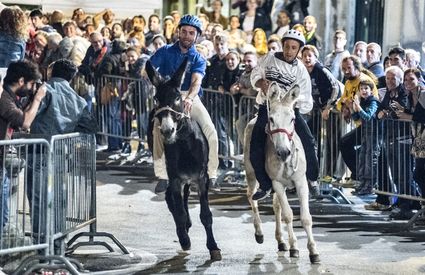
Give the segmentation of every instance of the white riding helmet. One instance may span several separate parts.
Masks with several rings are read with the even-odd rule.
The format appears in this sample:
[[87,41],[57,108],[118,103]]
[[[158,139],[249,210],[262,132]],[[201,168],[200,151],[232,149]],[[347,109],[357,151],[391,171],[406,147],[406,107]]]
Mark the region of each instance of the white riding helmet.
[[292,39],[297,41],[300,43],[300,47],[303,47],[305,44],[305,39],[304,35],[300,32],[296,30],[292,29],[289,29],[282,37],[282,44],[285,40]]

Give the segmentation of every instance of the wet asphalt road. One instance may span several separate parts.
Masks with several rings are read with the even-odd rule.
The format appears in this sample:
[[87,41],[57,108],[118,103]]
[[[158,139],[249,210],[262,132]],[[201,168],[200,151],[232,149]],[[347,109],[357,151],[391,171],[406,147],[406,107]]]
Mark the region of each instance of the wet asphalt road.
[[274,238],[274,218],[270,200],[261,204],[260,209],[263,222],[264,244],[255,243],[251,214],[245,194],[245,189],[241,186],[227,186],[218,194],[210,193],[210,203],[214,219],[213,227],[216,240],[222,252],[223,260],[218,262],[211,262],[205,245],[206,239],[204,231],[199,219],[199,207],[196,196],[191,196],[189,209],[193,224],[190,233],[193,248],[186,253],[181,250],[175,232],[174,222],[167,208],[163,195],[156,195],[153,191],[155,184],[152,168],[148,166],[128,167],[106,166],[100,163],[97,172],[97,206],[98,230],[114,234],[130,251],[142,256],[143,264],[137,274],[181,274],[185,273],[202,274],[328,274],[425,274],[425,227],[418,227],[409,232],[402,232],[406,221],[387,221],[388,212],[375,212],[363,210],[364,201],[350,196],[355,205],[338,205],[326,200],[322,202],[311,202],[310,207],[314,224],[313,231],[321,259],[321,264],[310,265],[306,243],[306,236],[298,219],[299,209],[296,198],[291,199],[296,221],[294,225],[301,256],[297,259],[289,258],[288,253],[277,252],[277,244]]

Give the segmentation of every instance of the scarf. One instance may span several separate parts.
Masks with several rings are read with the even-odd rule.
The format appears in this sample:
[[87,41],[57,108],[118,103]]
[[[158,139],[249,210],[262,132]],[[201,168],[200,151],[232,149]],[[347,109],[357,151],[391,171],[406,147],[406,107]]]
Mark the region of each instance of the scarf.
[[94,68],[100,63],[107,52],[108,49],[106,45],[104,46],[103,46],[95,60],[92,64],[93,69]]

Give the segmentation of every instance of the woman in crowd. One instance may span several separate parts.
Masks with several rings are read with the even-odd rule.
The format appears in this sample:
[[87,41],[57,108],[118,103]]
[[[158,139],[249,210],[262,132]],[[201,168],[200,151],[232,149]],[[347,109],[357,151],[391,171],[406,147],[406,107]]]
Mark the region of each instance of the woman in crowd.
[[229,17],[230,29],[225,31],[227,32],[229,36],[229,40],[228,45],[229,43],[229,48],[240,49],[242,49],[245,43],[246,39],[246,33],[238,27],[240,27],[239,17],[237,15],[233,15]]
[[163,46],[167,44],[166,41],[165,37],[161,34],[156,34],[152,39],[152,43],[154,50],[154,52]]
[[100,32],[105,39],[110,42],[110,41],[114,40],[112,38],[112,32],[110,28],[106,26],[105,26],[103,27],[102,27]]
[[246,5],[248,10],[240,15],[240,22],[241,28],[247,35],[247,43],[252,42],[253,32],[256,28],[260,28],[267,32],[271,30],[271,24],[268,24],[268,19],[266,15],[262,13],[261,9],[257,9],[258,5],[257,0],[247,0]]
[[173,43],[175,40],[175,31],[174,20],[172,16],[168,15],[169,16],[165,16],[163,20],[163,34],[166,39],[166,43],[169,44]]
[[260,28],[257,28],[253,31],[252,44],[256,49],[257,54],[261,57],[262,56],[266,54],[267,54],[268,50],[267,43],[267,38],[266,34],[264,30]]
[[[404,73],[404,85],[408,93],[408,100],[410,103],[410,108],[403,108],[400,106],[396,106],[397,110],[397,115],[400,119],[412,121],[412,131],[413,141],[411,153],[415,159],[415,167],[413,177],[416,182],[419,186],[422,192],[422,198],[425,198],[425,87],[420,83],[424,81],[421,75],[421,71],[415,68],[406,70]],[[423,208],[425,203],[421,202]]]
[[25,56],[25,52],[26,42],[24,42],[28,39],[29,31],[28,26],[29,26],[27,17],[21,9],[16,6],[11,7],[7,7],[2,10],[0,14],[0,49],[2,49],[0,52],[0,68],[4,68],[8,67],[11,62],[23,60]]
[[149,57],[149,56],[140,53],[140,49],[136,47],[130,47],[126,50],[126,54],[128,66],[125,66],[128,68],[127,73],[128,76],[132,78],[141,78],[142,76],[142,72],[144,68],[146,62]]

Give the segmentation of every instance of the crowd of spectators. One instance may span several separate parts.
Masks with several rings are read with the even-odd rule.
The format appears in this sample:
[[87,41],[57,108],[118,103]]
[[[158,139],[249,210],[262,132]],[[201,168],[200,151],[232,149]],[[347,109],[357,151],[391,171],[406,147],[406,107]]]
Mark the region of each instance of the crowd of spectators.
[[[288,6],[280,7],[276,19],[276,28],[272,29],[271,9],[273,1],[259,1],[255,0],[233,1],[232,9],[240,8],[240,14],[228,17],[222,13],[223,2],[214,0],[209,7],[202,7],[199,17],[203,23],[202,33],[197,39],[196,48],[207,61],[207,71],[202,86],[224,93],[230,92],[235,98],[245,95],[255,96],[257,91],[249,81],[250,73],[260,60],[270,54],[282,51],[281,36],[291,28],[299,30],[305,36],[306,46],[299,53],[299,59],[306,67],[312,81],[312,93],[314,101],[314,109],[324,121],[328,120],[331,109],[341,113],[346,120],[355,122],[355,127],[348,133],[339,132],[336,136],[343,159],[351,171],[351,180],[357,184],[356,195],[370,194],[380,184],[377,180],[390,182],[403,181],[405,186],[415,182],[425,191],[425,166],[424,113],[425,103],[424,72],[420,66],[420,54],[413,49],[393,48],[388,53],[389,68],[382,59],[381,46],[374,42],[357,41],[354,45],[347,45],[347,36],[344,30],[336,30],[333,36],[333,51],[323,54],[323,41],[317,34],[317,23],[315,17],[309,14],[305,8],[296,17],[292,11],[295,1],[289,1]],[[174,43],[179,36],[177,27],[180,17],[179,11],[173,11],[162,18],[156,14],[149,15],[147,22],[143,15],[138,15],[119,21],[110,8],[93,15],[86,14],[82,8],[76,8],[68,20],[59,9],[47,15],[40,10],[24,11],[17,6],[3,8],[0,15],[0,67],[8,67],[11,63],[24,60],[37,64],[44,76],[55,61],[63,59],[70,60],[89,84],[91,79],[111,74],[136,78],[144,78],[144,64],[154,52],[164,45]],[[406,147],[403,151],[408,162],[415,163],[414,178],[410,183],[408,176],[399,177],[395,175],[412,173],[412,171],[399,171],[397,164],[384,161],[382,139],[384,134],[375,128],[388,129],[386,118],[412,120],[413,132],[406,133],[413,136],[414,152],[414,162]],[[229,142],[226,118],[218,117],[214,122],[218,133],[220,155],[229,154]],[[377,201],[366,207],[374,211],[390,208],[388,197],[378,196]],[[390,176],[378,174],[378,165],[387,165]],[[413,206],[401,204],[403,217],[408,217]],[[242,117],[238,122],[239,134],[247,118]],[[379,138],[368,147],[364,146],[366,139]],[[220,168],[228,168],[232,163],[220,161]],[[90,109],[91,97],[88,92],[84,97]],[[390,133],[392,139],[404,134],[399,131]],[[318,127],[309,124],[313,133],[317,133]],[[121,149],[122,144],[115,144],[111,150]],[[305,114],[304,118],[308,123],[310,116]],[[326,128],[338,127],[327,123]],[[360,165],[358,155],[365,161]],[[352,54],[348,51],[348,47],[353,49]],[[366,125],[376,125],[366,129]]]

